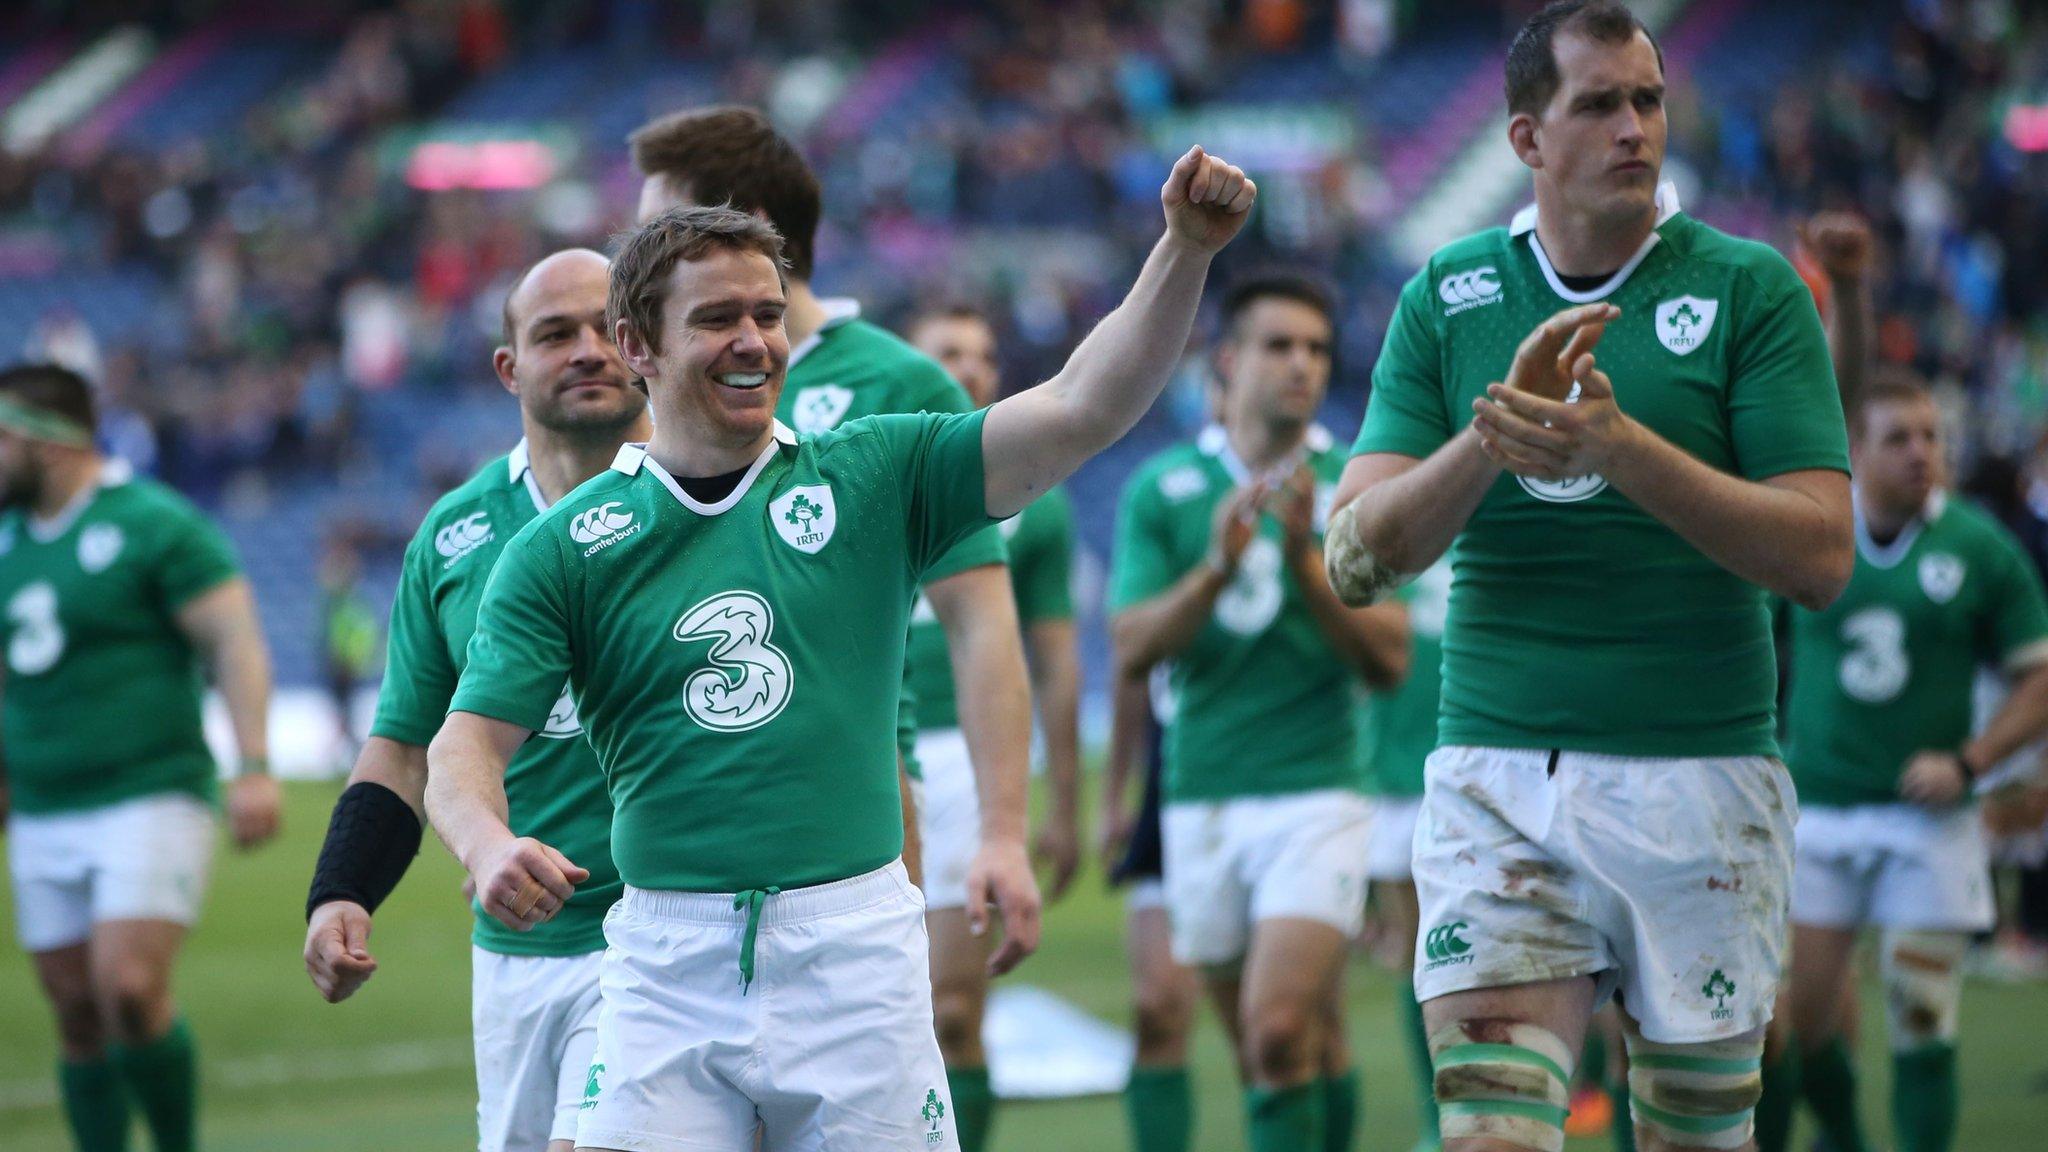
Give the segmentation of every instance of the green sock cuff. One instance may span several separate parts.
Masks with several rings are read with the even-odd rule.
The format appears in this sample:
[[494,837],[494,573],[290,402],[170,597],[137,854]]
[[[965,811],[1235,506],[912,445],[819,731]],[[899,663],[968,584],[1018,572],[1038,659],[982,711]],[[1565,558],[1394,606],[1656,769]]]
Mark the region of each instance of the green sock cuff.
[[1252,1087],[1245,1090],[1245,1102],[1250,1131],[1249,1152],[1298,1152],[1319,1147],[1324,1135],[1325,1100],[1320,1081],[1311,1081],[1305,1084],[1277,1089]]
[[63,1112],[80,1152],[126,1152],[128,1147],[130,1106],[120,1071],[109,1057],[88,1061],[59,1061],[57,1072]]
[[163,1035],[144,1044],[135,1046],[113,1045],[109,1047],[109,1056],[113,1063],[125,1069],[144,1069],[169,1061],[182,1061],[188,1059],[194,1047],[194,1038],[188,1023],[183,1017],[177,1017]]
[[989,1072],[986,1066],[947,1069],[947,1080],[954,1107],[955,1129],[961,1152],[982,1152],[986,1147],[997,1101],[990,1084]]
[[1126,1115],[1131,1131],[1133,1152],[1187,1152],[1191,1146],[1194,1114],[1190,1073],[1185,1065],[1133,1066],[1124,1096]]
[[1319,1080],[1319,1087],[1323,1098],[1325,1139],[1323,1145],[1325,1152],[1348,1152],[1353,1147],[1360,1101],[1362,1079],[1357,1069],[1353,1068]]
[[144,1045],[112,1048],[112,1056],[151,1133],[157,1152],[192,1152],[197,1143],[198,1082],[196,1042],[187,1022],[179,1017],[164,1035]]
[[1128,1082],[1132,1088],[1146,1087],[1157,1088],[1187,1087],[1190,1082],[1190,1073],[1186,1065],[1160,1065],[1156,1066],[1133,1066]]
[[979,1099],[993,1099],[989,1070],[985,1067],[972,1068],[948,1068],[946,1072],[949,1088],[957,1104],[964,1096]]
[[1956,1061],[1956,1046],[1950,1043],[1932,1042],[1906,1050],[1894,1052],[1892,1059],[1894,1068],[1899,1075],[1916,1074],[1945,1075],[1953,1069]]

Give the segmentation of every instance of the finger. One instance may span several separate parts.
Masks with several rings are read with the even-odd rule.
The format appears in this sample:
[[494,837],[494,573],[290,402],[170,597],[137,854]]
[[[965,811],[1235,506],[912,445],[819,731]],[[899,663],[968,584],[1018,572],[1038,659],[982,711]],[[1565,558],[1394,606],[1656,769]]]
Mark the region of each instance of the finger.
[[1542,355],[1554,358],[1574,332],[1588,323],[1610,321],[1619,315],[1619,309],[1603,302],[1572,307],[1556,313],[1533,331],[1525,347],[1533,351],[1540,351]]
[[988,925],[987,876],[977,870],[970,875],[967,890],[966,912],[971,935],[978,938],[985,935]]
[[557,861],[568,865],[566,859],[542,844],[521,861],[532,880],[560,900],[567,900],[574,893],[574,884]]
[[558,850],[544,845],[543,849],[552,863],[557,867],[571,884],[579,884],[588,879],[590,874],[588,870],[577,866]]
[[1559,356],[1557,362],[1560,370],[1567,371],[1583,357],[1589,354],[1604,334],[1607,324],[1603,321],[1596,321],[1580,327],[1572,333],[1563,351]]
[[1581,363],[1575,366],[1574,377],[1581,387],[1581,400],[1590,399],[1599,400],[1612,398],[1613,394],[1611,379],[1595,365],[1593,357],[1589,355],[1581,359]]
[[1248,211],[1256,201],[1257,191],[1256,182],[1247,176],[1238,192],[1224,206],[1227,211],[1233,214],[1238,214]]
[[1191,183],[1201,164],[1204,154],[1201,146],[1197,145],[1188,150],[1175,164],[1166,182],[1163,194],[1165,201],[1170,205],[1178,205],[1189,200]]
[[342,945],[346,953],[357,958],[366,960],[370,957],[366,948],[371,929],[371,923],[367,918],[359,920],[353,917],[343,919]]
[[1505,443],[1520,456],[1555,462],[1555,466],[1562,467],[1568,463],[1570,455],[1570,440],[1559,433],[1496,411],[1476,413],[1474,419],[1483,437]]
[[1203,192],[1199,202],[1207,204],[1220,203],[1224,183],[1228,175],[1224,163],[1210,156],[1205,163],[1203,177]]
[[1487,387],[1487,396],[1496,408],[1539,426],[1555,426],[1570,422],[1574,414],[1569,405],[1496,382]]
[[1242,189],[1244,178],[1242,171],[1234,166],[1226,165],[1224,169],[1224,177],[1216,202],[1220,205],[1228,205]]
[[1503,467],[1519,475],[1542,480],[1564,479],[1567,473],[1562,464],[1553,457],[1547,459],[1538,452],[1518,446],[1504,439],[1489,437],[1482,431],[1481,442],[1488,455]]

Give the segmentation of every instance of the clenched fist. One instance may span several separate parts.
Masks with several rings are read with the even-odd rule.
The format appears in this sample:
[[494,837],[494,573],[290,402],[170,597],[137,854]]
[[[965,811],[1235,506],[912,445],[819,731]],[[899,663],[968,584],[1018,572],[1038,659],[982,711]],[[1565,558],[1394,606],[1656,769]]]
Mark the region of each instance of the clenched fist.
[[1206,153],[1199,145],[1192,148],[1177,161],[1160,192],[1170,237],[1205,254],[1213,254],[1227,245],[1244,226],[1257,195],[1256,184],[1237,167]]

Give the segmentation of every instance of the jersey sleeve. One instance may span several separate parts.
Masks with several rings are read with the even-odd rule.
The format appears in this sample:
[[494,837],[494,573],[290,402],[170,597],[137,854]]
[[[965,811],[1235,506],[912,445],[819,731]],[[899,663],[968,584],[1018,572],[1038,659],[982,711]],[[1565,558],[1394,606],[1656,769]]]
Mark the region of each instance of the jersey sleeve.
[[[905,367],[903,412],[966,413],[975,410],[971,399],[960,385],[935,363],[921,357]],[[922,579],[928,583],[978,567],[1007,563],[1008,554],[999,532],[988,530],[973,534],[949,549],[925,569]]]
[[1074,616],[1071,588],[1074,531],[1070,504],[1061,489],[1054,489],[1023,513],[1018,533],[1012,540],[1012,580],[1021,625],[1042,621],[1071,620]]
[[881,415],[871,418],[890,458],[906,519],[906,539],[910,568],[922,576],[964,540],[993,523],[987,512],[982,434],[985,411],[953,414],[926,413]]
[[430,533],[430,520],[408,547],[392,607],[388,631],[386,664],[370,735],[418,746],[427,745],[441,726],[460,675],[451,658],[434,609],[425,549]]
[[1004,564],[1009,561],[1008,548],[999,531],[993,527],[974,533],[950,548],[924,571],[921,582],[928,584],[977,567]]
[[1999,531],[1991,542],[1992,589],[1985,602],[1989,610],[1984,639],[1989,654],[2006,670],[2013,671],[2048,661],[2048,599],[2040,574],[2016,542]]
[[475,713],[537,731],[543,729],[569,675],[571,660],[566,594],[559,561],[548,542],[524,531],[504,550],[487,583],[464,668],[447,710]]
[[200,595],[241,574],[241,568],[232,545],[222,530],[197,510],[188,506],[177,506],[161,526],[161,536],[154,569],[154,579],[163,603],[171,609],[176,610]]
[[1740,473],[1753,481],[1809,468],[1849,471],[1846,430],[1841,401],[1824,331],[1811,294],[1781,257],[1766,267],[1783,272],[1761,284],[1762,302],[1744,306],[1731,350],[1728,407],[1730,433]]
[[1424,459],[1457,433],[1446,408],[1439,337],[1436,327],[1427,266],[1402,289],[1372,375],[1366,415],[1353,448],[1353,454],[1390,453]]
[[1126,486],[1119,504],[1110,578],[1109,609],[1113,614],[1152,597],[1169,587],[1185,573],[1172,555],[1157,478],[1147,471]]

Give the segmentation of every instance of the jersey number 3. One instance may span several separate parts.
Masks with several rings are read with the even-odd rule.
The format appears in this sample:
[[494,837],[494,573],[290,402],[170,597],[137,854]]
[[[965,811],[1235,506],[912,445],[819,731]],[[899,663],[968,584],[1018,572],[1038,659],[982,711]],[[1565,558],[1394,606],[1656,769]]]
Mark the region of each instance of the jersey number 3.
[[7,646],[8,665],[14,673],[30,677],[46,672],[56,665],[65,650],[66,636],[58,616],[58,599],[54,586],[45,581],[37,581],[21,588],[7,604],[4,614],[15,628]]
[[692,719],[707,729],[722,732],[745,732],[771,721],[783,710],[792,695],[792,669],[784,653],[772,644],[773,613],[766,601],[750,591],[722,592],[699,603],[683,615],[672,632],[675,640],[686,643],[709,642],[708,667],[693,672],[684,683],[684,704]]
[[1900,615],[1894,609],[1878,607],[1856,612],[1844,620],[1841,627],[1842,640],[1849,646],[1839,664],[1839,679],[1844,692],[1853,699],[1866,704],[1882,704],[1898,696],[1908,684],[1912,664],[1905,648],[1906,626]]

